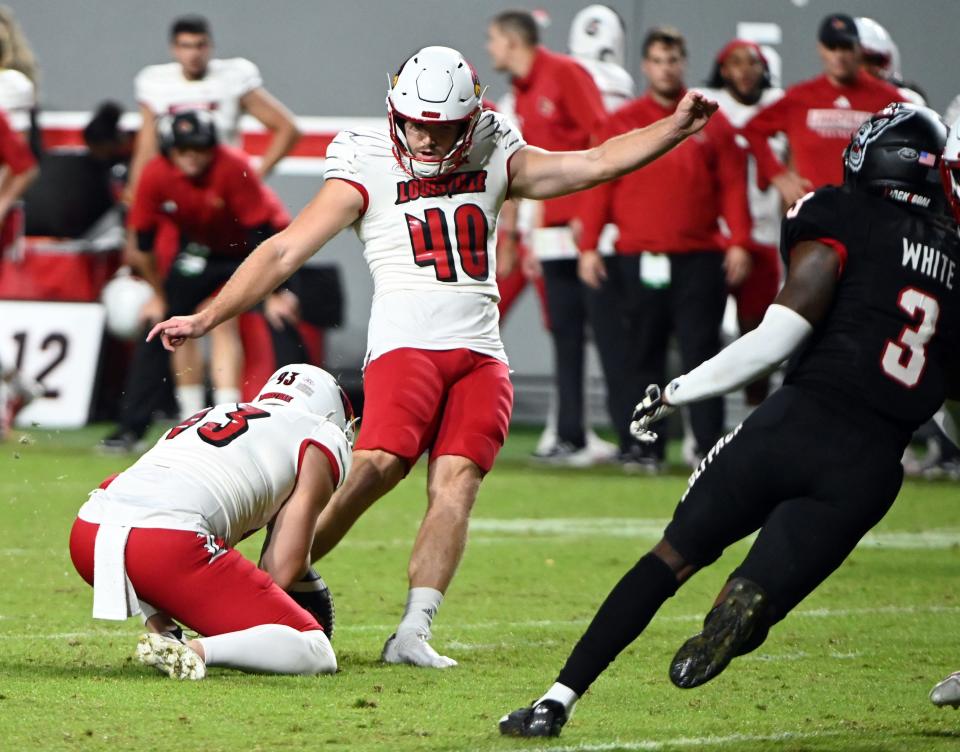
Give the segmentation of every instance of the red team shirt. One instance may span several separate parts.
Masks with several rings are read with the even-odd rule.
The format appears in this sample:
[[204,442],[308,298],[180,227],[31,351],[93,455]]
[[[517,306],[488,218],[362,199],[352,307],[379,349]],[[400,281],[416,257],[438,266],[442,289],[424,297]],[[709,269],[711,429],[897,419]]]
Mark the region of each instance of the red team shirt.
[[[526,77],[512,79],[515,102],[515,114],[523,137],[528,144],[552,151],[569,151],[587,148],[607,115],[601,94],[588,71],[573,58],[552,52],[543,47],[538,47],[531,70]],[[575,194],[543,202],[543,226],[566,226],[574,217],[582,197]]]
[[[676,252],[715,250],[732,245],[746,246],[750,242],[751,224],[747,194],[746,154],[735,142],[735,131],[723,114],[717,111],[704,129],[652,163],[613,182],[604,184],[590,191],[582,209],[583,229],[579,244],[582,249],[596,249],[601,230],[608,221],[617,224],[620,234],[615,246],[618,253],[637,254],[645,251]],[[600,133],[600,141],[648,125],[673,113],[675,107],[664,108],[648,94],[629,103],[612,115]],[[730,238],[722,238],[716,221],[722,214],[730,229]]]
[[7,166],[14,175],[19,175],[36,166],[36,161],[26,142],[20,134],[13,130],[5,114],[0,111],[0,164]]
[[207,171],[197,178],[189,178],[163,156],[154,157],[146,166],[139,181],[134,202],[130,212],[129,225],[136,232],[154,231],[162,221],[169,220],[178,227],[182,238],[205,245],[216,255],[245,255],[248,251],[248,230],[267,224],[277,228],[289,224],[289,215],[274,193],[263,185],[244,154],[229,147],[217,146],[214,159]]
[[767,139],[779,132],[787,134],[796,172],[812,182],[814,188],[842,182],[842,154],[851,136],[870,115],[892,102],[905,100],[896,88],[861,71],[851,86],[836,85],[823,75],[788,88],[783,98],[758,113],[745,126],[743,132],[756,156],[761,187],[786,169],[770,149]]

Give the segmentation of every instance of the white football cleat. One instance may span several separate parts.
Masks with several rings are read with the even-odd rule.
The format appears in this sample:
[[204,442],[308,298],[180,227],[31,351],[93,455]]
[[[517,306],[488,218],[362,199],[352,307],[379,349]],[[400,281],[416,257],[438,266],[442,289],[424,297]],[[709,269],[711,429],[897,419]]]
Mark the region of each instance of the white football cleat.
[[405,630],[392,634],[386,642],[382,651],[381,660],[388,664],[407,664],[421,667],[438,668],[449,668],[457,665],[457,661],[446,656],[439,655],[428,643],[429,635],[412,630]]
[[960,708],[960,672],[954,672],[933,687],[929,695],[931,702],[938,707],[951,706],[955,709]]
[[205,664],[198,654],[186,645],[172,638],[155,633],[145,633],[139,639],[136,651],[136,658],[145,665],[151,666],[173,679],[201,680],[205,677],[206,669]]

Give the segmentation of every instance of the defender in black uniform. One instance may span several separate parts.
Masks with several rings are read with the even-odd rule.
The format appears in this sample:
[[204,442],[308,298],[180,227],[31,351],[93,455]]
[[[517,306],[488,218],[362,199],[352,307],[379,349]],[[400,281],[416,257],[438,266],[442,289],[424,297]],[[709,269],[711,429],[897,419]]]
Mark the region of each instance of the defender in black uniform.
[[937,170],[948,130],[931,109],[897,104],[877,113],[861,127],[844,153],[845,184],[808,194],[788,211],[782,230],[782,251],[788,271],[787,282],[760,327],[661,391],[652,385],[634,415],[633,430],[642,441],[655,436],[649,426],[679,406],[736,389],[791,357],[784,385],[710,451],[693,475],[662,540],[627,573],[608,596],[551,688],[540,700],[501,719],[501,733],[524,736],[556,736],[579,698],[612,660],[643,631],[658,609],[692,574],[715,561],[727,546],[758,530],[759,534],[743,563],[734,571],[705,620],[703,630],[682,645],[670,664],[670,679],[680,688],[696,687],[715,677],[736,657],[759,647],[770,629],[832,573],[893,504],[902,483],[901,455],[914,429],[931,417],[957,385],[955,361],[960,347],[960,241]]

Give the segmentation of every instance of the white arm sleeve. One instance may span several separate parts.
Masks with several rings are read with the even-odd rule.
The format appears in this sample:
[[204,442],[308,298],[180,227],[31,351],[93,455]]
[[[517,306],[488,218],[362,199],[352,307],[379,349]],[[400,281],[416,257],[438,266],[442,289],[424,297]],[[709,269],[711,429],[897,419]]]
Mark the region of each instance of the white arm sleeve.
[[791,355],[807,338],[813,331],[812,325],[801,315],[789,308],[778,304],[774,304],[769,307],[761,324],[729,345],[714,357],[669,384],[666,391],[667,403],[678,406],[721,395],[741,387],[773,369]]

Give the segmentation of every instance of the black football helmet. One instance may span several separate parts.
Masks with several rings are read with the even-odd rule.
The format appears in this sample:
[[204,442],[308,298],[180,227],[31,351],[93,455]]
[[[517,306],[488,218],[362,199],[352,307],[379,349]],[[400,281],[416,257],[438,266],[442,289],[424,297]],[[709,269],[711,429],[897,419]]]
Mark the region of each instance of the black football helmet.
[[162,117],[158,122],[157,128],[161,152],[167,155],[172,148],[211,148],[217,145],[218,139],[215,123],[211,114],[204,110],[187,110]]
[[843,154],[844,168],[844,182],[848,185],[875,193],[910,206],[940,214],[947,213],[947,200],[942,186],[939,167],[947,137],[948,129],[936,112],[926,107],[907,103],[893,103],[868,118],[852,137]]

